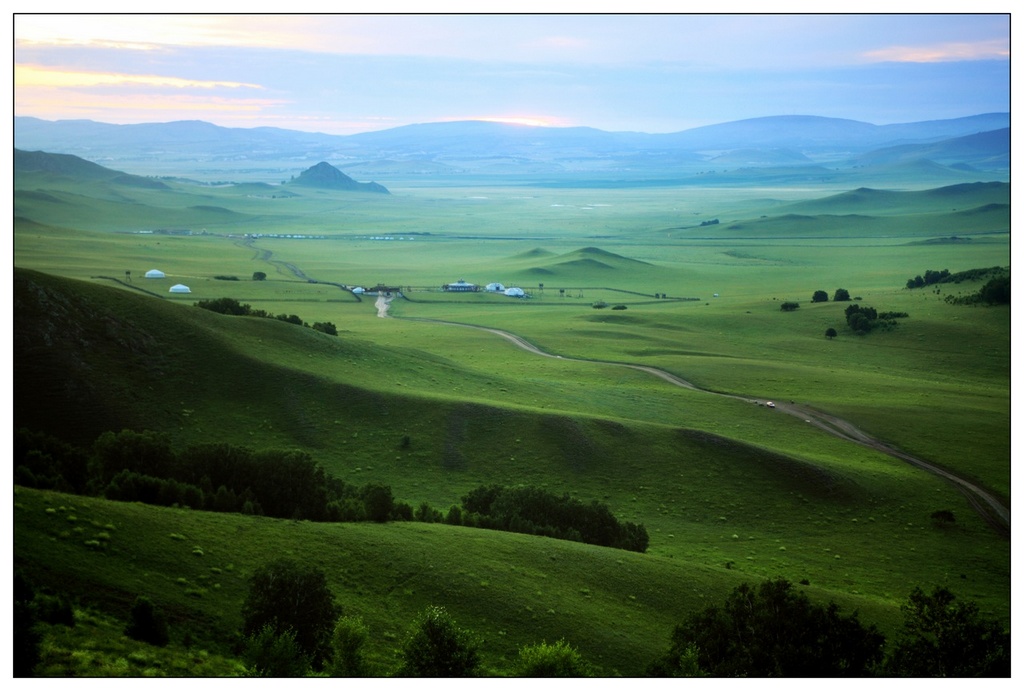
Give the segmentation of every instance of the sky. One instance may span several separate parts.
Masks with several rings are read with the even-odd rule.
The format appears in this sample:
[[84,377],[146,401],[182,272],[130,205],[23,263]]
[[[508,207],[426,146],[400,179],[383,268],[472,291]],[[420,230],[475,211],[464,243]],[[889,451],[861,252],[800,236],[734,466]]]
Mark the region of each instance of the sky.
[[[50,120],[85,119],[117,124],[201,120],[227,127],[272,127],[343,135],[426,122],[479,119],[552,126],[587,126],[609,131],[675,132],[699,126],[772,115],[816,115],[883,124],[963,117],[982,113],[1010,111],[1010,15],[1004,14],[638,14],[610,13],[529,14],[532,5],[557,9],[559,2],[526,3],[514,14],[307,14],[34,14],[15,9],[13,39],[13,114]],[[629,6],[639,13],[644,1]]]

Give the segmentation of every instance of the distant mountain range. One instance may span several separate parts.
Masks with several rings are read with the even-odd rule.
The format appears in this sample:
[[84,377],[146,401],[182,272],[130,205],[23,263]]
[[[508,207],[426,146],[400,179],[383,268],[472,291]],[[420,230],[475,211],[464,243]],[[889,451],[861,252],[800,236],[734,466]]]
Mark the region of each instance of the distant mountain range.
[[956,119],[885,125],[814,116],[773,116],[718,124],[672,133],[609,132],[587,127],[554,128],[471,121],[419,124],[346,136],[311,133],[273,128],[226,128],[199,121],[118,125],[83,120],[47,121],[29,117],[15,117],[14,145],[21,150],[72,154],[91,161],[122,166],[142,174],[176,173],[185,176],[195,169],[234,171],[263,169],[271,176],[287,170],[305,169],[317,161],[329,161],[356,175],[534,174],[543,173],[667,171],[693,173],[707,168],[820,166],[843,167],[934,164],[954,170],[1009,174],[1009,113],[991,113]]

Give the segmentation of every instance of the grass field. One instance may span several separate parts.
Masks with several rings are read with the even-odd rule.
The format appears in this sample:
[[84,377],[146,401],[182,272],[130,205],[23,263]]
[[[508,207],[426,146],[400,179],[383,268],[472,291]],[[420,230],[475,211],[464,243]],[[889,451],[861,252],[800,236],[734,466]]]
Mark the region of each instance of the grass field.
[[[248,196],[243,190],[172,185],[172,191],[98,189],[30,178],[16,183],[15,266],[82,281],[75,285],[32,273],[20,279],[50,297],[16,304],[16,331],[55,333],[59,317],[82,325],[54,336],[67,352],[37,351],[16,365],[16,421],[88,442],[104,429],[149,428],[168,432],[179,445],[216,439],[257,447],[301,447],[347,482],[386,481],[402,501],[445,509],[480,483],[528,484],[605,502],[623,519],[645,524],[652,537],[648,555],[636,555],[542,539],[423,524],[325,526],[137,507],[17,490],[15,561],[52,583],[74,570],[82,593],[97,587],[117,613],[141,590],[217,633],[237,628],[244,577],[269,554],[288,552],[323,565],[338,596],[372,625],[381,670],[393,664],[397,637],[419,607],[441,600],[462,623],[485,634],[490,664],[499,669],[520,644],[566,637],[609,673],[638,674],[684,613],[720,599],[737,583],[775,576],[808,581],[816,598],[834,599],[890,632],[910,587],[945,585],[1005,622],[1009,619],[1010,544],[981,521],[953,485],[881,453],[830,436],[794,417],[708,391],[806,404],[843,417],[874,436],[1010,497],[1009,308],[950,306],[944,295],[975,292],[982,282],[907,290],[906,279],[932,270],[1009,266],[1008,186],[976,185],[929,191],[842,190],[829,188],[605,189],[391,187],[391,198],[311,192],[285,199]],[[91,554],[54,528],[50,508],[72,502],[118,527],[117,550]],[[846,329],[841,302],[810,303],[813,291],[846,288],[860,305],[909,314],[895,328],[859,336]],[[196,300],[231,297],[260,309],[338,325],[338,338],[272,320],[222,316],[191,307]],[[188,570],[161,536],[184,533],[218,564]],[[333,284],[371,288],[379,283],[407,289],[381,320],[373,303]],[[531,297],[444,293],[439,286],[459,280],[522,287]],[[689,390],[611,363],[650,364],[708,390]],[[438,321],[512,331],[560,360],[525,352],[498,335]],[[936,528],[928,517],[941,508],[955,511],[955,528]],[[167,294],[176,282],[191,286],[188,296]],[[166,279],[141,278],[151,267],[166,271]]]

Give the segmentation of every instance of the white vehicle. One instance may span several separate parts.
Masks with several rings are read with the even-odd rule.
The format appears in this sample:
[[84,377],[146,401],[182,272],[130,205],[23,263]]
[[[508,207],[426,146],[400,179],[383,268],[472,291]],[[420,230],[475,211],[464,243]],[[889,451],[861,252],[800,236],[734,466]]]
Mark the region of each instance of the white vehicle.
[[770,408],[774,408],[776,407],[774,402],[770,401],[769,400],[766,404],[766,406]]

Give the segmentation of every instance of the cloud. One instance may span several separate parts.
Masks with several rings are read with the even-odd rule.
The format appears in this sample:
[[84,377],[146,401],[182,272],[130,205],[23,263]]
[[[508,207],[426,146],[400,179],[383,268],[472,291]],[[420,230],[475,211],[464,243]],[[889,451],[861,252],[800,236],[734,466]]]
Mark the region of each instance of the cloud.
[[17,88],[40,87],[56,88],[110,86],[137,86],[168,87],[180,89],[191,89],[239,88],[262,89],[260,85],[249,83],[215,80],[201,80],[167,76],[96,72],[54,69],[32,65],[15,65],[15,84]]
[[945,62],[971,60],[1009,59],[1010,51],[1008,42],[1000,39],[975,42],[954,42],[924,46],[892,46],[867,52],[863,54],[866,59],[873,62]]

